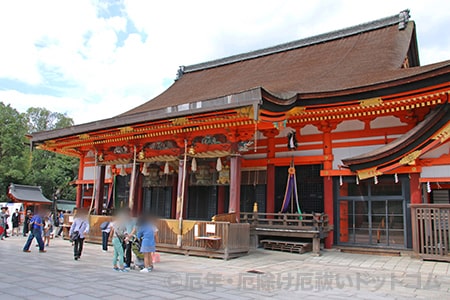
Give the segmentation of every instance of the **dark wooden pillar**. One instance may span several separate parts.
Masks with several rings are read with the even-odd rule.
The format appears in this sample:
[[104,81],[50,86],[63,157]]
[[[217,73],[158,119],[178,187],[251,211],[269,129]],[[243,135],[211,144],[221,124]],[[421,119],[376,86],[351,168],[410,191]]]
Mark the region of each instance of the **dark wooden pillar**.
[[[83,184],[79,183],[77,186],[76,203],[76,207],[82,207],[83,203],[82,204],[83,190]],[[79,181],[83,180],[84,174],[84,156],[83,154],[80,158],[79,162],[78,179]]]
[[171,213],[170,218],[174,219],[176,218],[177,208],[177,188],[178,176],[175,176],[175,172],[173,177],[172,175],[172,190],[171,197],[172,195],[171,204]]
[[[267,174],[266,195],[266,212],[269,213],[274,213],[275,211],[275,166],[272,164],[268,164],[267,167]],[[262,211],[263,208],[259,208],[259,211]]]
[[95,211],[97,215],[101,215],[102,214],[104,199],[104,193],[105,187],[104,189],[105,183],[105,169],[106,169],[104,165],[98,167],[98,177],[96,183],[96,189],[95,194],[96,192],[95,199]]
[[239,219],[240,207],[240,199],[241,177],[241,155],[232,155],[230,158],[230,191],[229,206],[228,213],[235,212]]
[[217,212],[218,214],[222,214],[225,213],[225,186],[221,185],[219,185],[218,188],[218,195]]
[[141,215],[143,212],[143,175],[139,173],[136,175],[138,176],[137,181],[136,187],[135,189],[137,202],[135,206],[136,208],[135,214],[133,215],[137,216]]

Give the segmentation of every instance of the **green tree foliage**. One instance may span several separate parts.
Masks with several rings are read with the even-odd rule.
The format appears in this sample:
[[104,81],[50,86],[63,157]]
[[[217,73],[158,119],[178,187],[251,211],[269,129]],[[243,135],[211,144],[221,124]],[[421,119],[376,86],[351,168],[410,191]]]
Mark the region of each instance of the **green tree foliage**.
[[[76,191],[74,187],[69,184],[77,176],[78,170],[78,159],[46,151],[35,149],[32,153],[31,167],[26,179],[29,184],[36,185],[40,185],[45,195],[51,199],[57,191],[59,198],[63,199],[74,200],[76,196]],[[27,126],[28,132],[33,132],[50,130],[73,126],[73,120],[64,114],[52,112],[44,108],[29,108],[26,113]]]
[[29,166],[28,154],[26,151],[27,148],[25,143],[26,141],[25,134],[27,133],[25,117],[9,105],[0,102],[0,192],[0,201],[5,201],[8,185],[12,182],[24,182]]
[[67,127],[73,125],[73,120],[64,114],[52,112],[44,108],[29,108],[26,113],[21,114],[9,105],[6,105],[0,102],[0,201],[6,201],[7,186],[11,183],[24,184],[41,186],[44,194],[47,198],[52,199],[57,190],[59,193],[59,198],[64,199],[74,200],[76,196],[76,189],[68,183],[75,179],[78,173],[78,159],[69,157],[46,151],[35,149],[31,152],[26,136],[27,133],[50,130]]

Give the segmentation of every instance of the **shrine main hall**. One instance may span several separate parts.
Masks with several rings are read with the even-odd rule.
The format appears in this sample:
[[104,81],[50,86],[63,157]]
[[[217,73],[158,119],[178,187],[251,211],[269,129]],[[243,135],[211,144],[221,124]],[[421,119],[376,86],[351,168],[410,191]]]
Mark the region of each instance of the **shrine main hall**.
[[95,214],[103,214],[114,208],[130,207],[135,214],[150,212],[167,219],[210,220],[212,216],[225,213],[258,212],[274,213],[282,211],[289,176],[294,172],[299,206],[288,209],[305,213],[326,213],[332,229],[325,240],[325,248],[340,245],[408,249],[413,245],[410,205],[422,203],[449,203],[450,177],[450,115],[449,111],[450,61],[421,66],[415,24],[410,18],[408,10],[392,16],[347,28],[275,46],[180,68],[173,84],[163,93],[135,108],[111,118],[51,131],[31,133],[30,138],[33,147],[79,158],[79,174],[75,183],[77,187],[77,207],[92,207]]

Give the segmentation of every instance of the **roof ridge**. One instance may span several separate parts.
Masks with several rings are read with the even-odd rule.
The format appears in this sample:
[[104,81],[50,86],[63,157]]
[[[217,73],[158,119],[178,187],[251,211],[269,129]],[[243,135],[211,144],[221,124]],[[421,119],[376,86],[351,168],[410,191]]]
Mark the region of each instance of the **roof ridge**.
[[181,78],[183,74],[235,63],[240,61],[252,59],[268,55],[295,49],[304,47],[346,37],[360,33],[371,31],[385,27],[391,26],[397,24],[399,25],[399,30],[405,29],[410,17],[409,9],[405,9],[398,14],[372,21],[322,34],[285,43],[261,49],[239,54],[205,62],[186,66],[180,66],[177,76],[177,80]]

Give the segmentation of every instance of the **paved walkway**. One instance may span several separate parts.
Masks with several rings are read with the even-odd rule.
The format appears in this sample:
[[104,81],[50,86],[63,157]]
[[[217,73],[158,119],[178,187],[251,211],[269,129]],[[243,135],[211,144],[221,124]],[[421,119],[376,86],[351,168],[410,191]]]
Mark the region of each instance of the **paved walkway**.
[[83,255],[80,261],[73,261],[70,243],[57,239],[52,241],[47,253],[38,253],[37,248],[32,247],[32,253],[25,253],[21,251],[25,239],[15,237],[0,242],[0,299],[116,299],[153,297],[159,299],[291,299],[295,298],[308,299],[324,298],[329,299],[407,299],[411,298],[448,299],[450,292],[450,264],[437,262],[425,262],[407,257],[390,257],[342,253],[333,251],[324,252],[322,257],[257,250],[245,257],[227,261],[162,253],[160,262],[152,273],[145,274],[134,271],[127,273],[120,273],[112,271],[111,261],[112,253],[102,253],[99,245],[87,244]]

